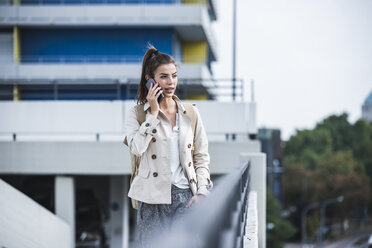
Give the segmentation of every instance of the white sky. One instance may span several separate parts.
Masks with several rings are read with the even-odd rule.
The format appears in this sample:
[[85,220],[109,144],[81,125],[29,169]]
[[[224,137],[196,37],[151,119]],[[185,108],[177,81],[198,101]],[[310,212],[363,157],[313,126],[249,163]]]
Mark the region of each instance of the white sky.
[[[248,84],[252,78],[255,82],[255,97],[257,104],[257,121],[258,127],[278,128],[282,129],[282,139],[287,140],[296,129],[313,128],[316,122],[333,113],[349,112],[349,121],[354,122],[361,117],[361,106],[372,89],[372,0],[237,0],[238,4],[237,27],[237,78],[243,78]],[[218,60],[213,66],[215,78],[232,78],[232,0],[218,0],[218,6],[219,12],[218,21],[214,24],[214,28],[218,45]]]

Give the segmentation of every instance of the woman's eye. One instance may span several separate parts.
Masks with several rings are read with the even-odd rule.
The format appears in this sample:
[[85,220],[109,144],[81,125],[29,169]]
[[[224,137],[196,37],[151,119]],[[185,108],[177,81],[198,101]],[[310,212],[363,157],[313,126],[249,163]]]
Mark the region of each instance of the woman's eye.
[[164,79],[168,76],[161,76],[162,79]]
[[173,75],[173,78],[177,78],[177,75]]

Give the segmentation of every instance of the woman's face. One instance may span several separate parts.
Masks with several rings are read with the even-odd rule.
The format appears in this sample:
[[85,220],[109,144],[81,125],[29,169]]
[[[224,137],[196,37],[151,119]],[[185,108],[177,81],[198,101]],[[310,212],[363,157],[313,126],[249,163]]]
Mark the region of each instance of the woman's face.
[[169,64],[165,64],[161,65],[155,70],[154,75],[154,79],[159,85],[162,89],[165,97],[171,97],[174,95],[177,85],[178,81],[177,74],[177,69],[175,65],[176,64],[171,63]]

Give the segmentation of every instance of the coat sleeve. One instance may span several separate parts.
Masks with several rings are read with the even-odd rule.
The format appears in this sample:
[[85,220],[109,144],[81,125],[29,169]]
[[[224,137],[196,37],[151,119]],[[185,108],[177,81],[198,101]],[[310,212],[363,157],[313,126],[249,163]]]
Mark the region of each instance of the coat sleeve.
[[141,156],[147,149],[151,140],[154,135],[154,133],[160,122],[159,120],[149,113],[146,113],[146,118],[144,122],[140,125],[137,119],[136,107],[132,107],[128,113],[126,118],[125,127],[127,140],[129,149],[133,154],[137,156]]
[[193,160],[197,179],[197,194],[205,195],[209,195],[209,190],[213,187],[213,183],[210,179],[210,172],[209,168],[210,158],[208,150],[208,142],[207,137],[201,117],[198,109],[194,107],[196,115],[195,137],[194,144]]

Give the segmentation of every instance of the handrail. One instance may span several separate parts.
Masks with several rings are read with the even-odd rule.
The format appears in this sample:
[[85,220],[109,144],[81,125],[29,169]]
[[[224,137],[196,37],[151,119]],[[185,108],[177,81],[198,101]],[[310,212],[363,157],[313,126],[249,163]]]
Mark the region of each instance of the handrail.
[[[208,0],[199,0],[198,2],[190,0],[179,1],[171,0],[139,0],[141,1],[135,0],[32,0],[24,1],[24,0],[19,2],[23,5],[89,5],[93,4],[95,5],[102,4],[100,5],[109,4],[124,4],[133,5],[138,4],[136,5],[143,4],[168,4],[166,5],[172,4],[176,5],[187,4],[206,4]],[[15,1],[13,0],[0,0],[0,5],[13,5]]]
[[227,175],[217,180],[215,189],[211,192],[210,196],[199,203],[191,207],[190,211],[185,218],[180,219],[174,223],[171,232],[163,233],[154,233],[154,248],[175,247],[183,248],[190,247],[216,248],[235,247],[243,247],[243,240],[245,233],[248,205],[248,195],[250,188],[250,163],[248,160],[240,167],[236,169]]
[[[0,81],[0,85],[8,85],[13,90],[13,84],[18,84],[20,93],[22,100],[23,88],[25,85],[28,90],[32,89],[36,93],[42,88],[45,91],[39,91],[40,92],[44,93],[47,98],[43,99],[41,94],[35,100],[55,100],[76,99],[99,100],[123,100],[125,95],[125,99],[132,99],[136,96],[132,89],[136,90],[139,79],[131,78],[122,80],[106,79],[101,78],[97,79],[67,79],[38,81],[38,83],[30,82],[26,79],[18,80],[15,82]],[[178,96],[182,99],[187,99],[188,95],[188,91],[183,89],[192,85],[201,85],[205,88],[212,99],[218,99],[221,101],[230,101],[231,93],[231,79],[226,78],[218,79],[205,79],[200,78],[196,79],[178,79]],[[236,79],[236,96],[239,102],[244,100],[244,91],[245,83],[243,79]],[[4,99],[13,99],[14,90],[0,91],[0,96]],[[69,90],[80,90],[79,94],[71,93],[67,91],[63,92],[64,85],[70,85]],[[81,91],[86,87],[96,86],[99,85],[94,92],[90,91]],[[227,100],[222,99],[224,96]],[[46,94],[47,90],[49,95]]]

